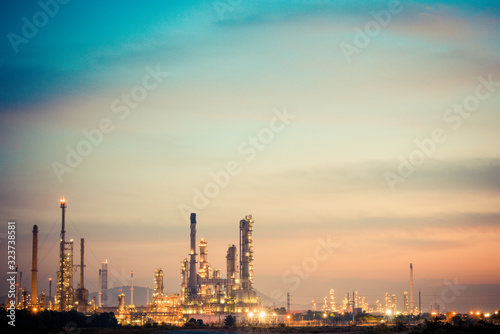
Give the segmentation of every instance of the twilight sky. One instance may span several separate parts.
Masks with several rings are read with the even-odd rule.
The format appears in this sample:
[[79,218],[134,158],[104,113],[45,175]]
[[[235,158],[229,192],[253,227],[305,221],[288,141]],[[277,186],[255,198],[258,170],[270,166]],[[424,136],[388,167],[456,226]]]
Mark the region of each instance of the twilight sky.
[[[465,285],[475,296],[443,302],[447,309],[498,308],[500,301],[500,130],[500,7],[497,2],[411,1],[304,1],[88,1],[73,1],[44,9],[36,2],[5,1],[0,16],[0,144],[0,219],[17,221],[17,260],[27,283],[30,276],[32,225],[40,228],[39,289],[48,289],[47,278],[55,276],[60,225],[59,197],[68,198],[68,238],[85,238],[88,247],[86,285],[91,292],[97,290],[97,269],[108,258],[112,286],[128,285],[128,273],[134,269],[135,285],[152,285],[154,268],[164,268],[168,292],[179,292],[180,260],[189,254],[189,212],[198,213],[198,236],[207,238],[211,265],[224,271],[227,246],[238,242],[238,221],[248,214],[254,215],[255,287],[268,296],[273,290],[290,291],[297,309],[309,307],[312,297],[319,301],[335,287],[338,304],[345,293],[356,289],[372,305],[387,292],[397,294],[400,303],[403,291],[408,290],[409,262],[415,265],[415,288],[422,288],[424,311],[431,299],[444,293],[445,280]],[[328,256],[315,257],[315,248],[329,240],[333,245]],[[0,295],[7,294],[3,268]],[[0,233],[5,246],[6,225]],[[2,245],[1,256],[6,259],[6,249]]]

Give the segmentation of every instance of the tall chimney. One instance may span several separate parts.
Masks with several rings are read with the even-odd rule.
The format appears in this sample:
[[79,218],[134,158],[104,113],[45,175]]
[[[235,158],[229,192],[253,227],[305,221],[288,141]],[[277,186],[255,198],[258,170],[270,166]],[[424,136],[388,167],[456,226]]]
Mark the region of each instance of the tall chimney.
[[131,289],[130,287],[131,295],[131,305],[134,305],[133,298],[133,290],[134,292],[133,283],[133,271],[131,271]]
[[88,291],[85,289],[84,284],[84,266],[85,268],[84,259],[84,238],[81,238],[80,259],[80,280],[78,289],[76,291],[76,296],[78,303],[77,307],[77,311],[84,313],[87,311],[88,299]]
[[21,270],[19,273],[19,295],[18,302],[21,303],[23,302],[23,297],[22,290],[23,292],[22,283],[22,279],[23,273]]
[[414,312],[414,306],[413,289],[413,284],[414,286],[413,279],[413,267],[411,262],[410,265],[410,314],[413,314]]
[[16,307],[19,303],[18,291],[19,283],[19,276],[18,265],[16,265],[15,268],[16,275],[15,292],[15,297],[14,295],[15,302]]
[[32,307],[36,307],[38,303],[37,300],[37,261],[38,239],[38,229],[37,225],[33,225],[33,234],[32,257],[32,270],[31,293],[31,303]]
[[60,301],[60,311],[62,312],[66,310],[66,295],[64,287],[64,274],[65,270],[64,267],[64,263],[65,255],[64,257],[65,237],[65,217],[66,201],[64,197],[60,201],[60,207],[62,210],[62,227],[61,232],[60,255],[60,297],[59,295]]
[[99,269],[99,286],[98,291],[99,289],[98,296],[98,302],[97,307],[100,308],[101,308],[102,304],[101,305],[102,288],[102,269]]
[[51,303],[52,299],[51,293],[52,287],[52,278],[49,278],[49,304]]

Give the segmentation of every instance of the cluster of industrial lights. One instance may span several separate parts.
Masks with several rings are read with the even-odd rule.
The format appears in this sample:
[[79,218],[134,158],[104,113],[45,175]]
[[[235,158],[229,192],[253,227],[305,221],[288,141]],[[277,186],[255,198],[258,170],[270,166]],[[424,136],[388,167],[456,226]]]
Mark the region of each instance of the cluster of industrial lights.
[[[470,311],[469,313],[470,315],[474,315],[474,314],[478,316],[482,314],[481,313],[480,311],[473,312],[475,311]],[[259,314],[260,318],[265,318],[267,314],[263,311],[262,310]],[[60,200],[61,205],[65,205],[66,204],[66,200],[63,196]],[[392,314],[391,310],[386,310],[386,314],[390,316]],[[254,314],[255,313],[251,312],[248,314],[250,318],[253,318]],[[486,313],[485,312],[484,317],[490,317],[491,315],[490,313]],[[499,311],[498,310],[493,313],[498,316]],[[437,315],[437,312],[433,311],[435,312],[430,313],[433,315]],[[36,312],[38,311],[35,307],[32,311]],[[326,314],[327,313],[323,314],[323,317],[326,318]],[[287,318],[290,319],[290,315],[287,315]],[[456,312],[453,312],[453,315],[456,315]],[[276,313],[273,313],[273,316],[276,316]],[[73,239],[71,239],[70,242],[73,242]],[[237,284],[239,280],[237,278]],[[222,300],[222,303],[224,303],[224,300]],[[190,252],[193,253],[193,251]]]

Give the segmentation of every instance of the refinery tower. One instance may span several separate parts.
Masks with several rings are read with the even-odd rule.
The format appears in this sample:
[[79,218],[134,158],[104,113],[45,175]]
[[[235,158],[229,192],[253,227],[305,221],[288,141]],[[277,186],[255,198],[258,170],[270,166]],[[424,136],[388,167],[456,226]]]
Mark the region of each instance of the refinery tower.
[[250,214],[240,221],[239,242],[239,269],[238,266],[238,249],[235,245],[229,244],[226,257],[227,263],[226,278],[221,278],[221,270],[212,268],[208,261],[208,242],[201,237],[200,243],[199,262],[197,261],[196,244],[196,214],[192,213],[190,217],[190,248],[189,259],[181,260],[181,303],[186,314],[205,314],[238,313],[248,312],[260,307],[260,301],[252,287],[253,283],[253,242],[252,235],[254,222]]

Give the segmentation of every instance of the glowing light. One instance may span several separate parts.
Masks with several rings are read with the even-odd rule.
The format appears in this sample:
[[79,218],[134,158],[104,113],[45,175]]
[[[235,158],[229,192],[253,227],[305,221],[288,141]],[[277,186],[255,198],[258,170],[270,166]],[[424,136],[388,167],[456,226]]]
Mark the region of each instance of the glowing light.
[[475,313],[472,311],[470,311],[470,315],[473,315]]
[[324,312],[323,317],[326,318],[327,316],[326,312],[325,314]]
[[63,196],[60,200],[60,201],[61,204],[65,204],[66,202],[66,200]]
[[489,314],[491,313],[487,313],[483,316],[488,317],[492,316]]
[[253,312],[250,312],[249,315],[250,318],[253,317]]
[[263,311],[260,312],[260,317],[263,318],[266,316],[266,313]]
[[479,317],[480,313],[479,310],[478,312],[477,310],[476,315],[478,315]]
[[290,319],[291,317],[292,316],[288,314],[287,317],[287,319]]
[[35,307],[33,309],[34,314],[35,313],[39,310]]
[[497,315],[498,315],[499,311],[495,311],[494,314]]
[[393,314],[392,313],[392,312],[389,308],[387,311],[386,309],[386,314],[389,315]]

